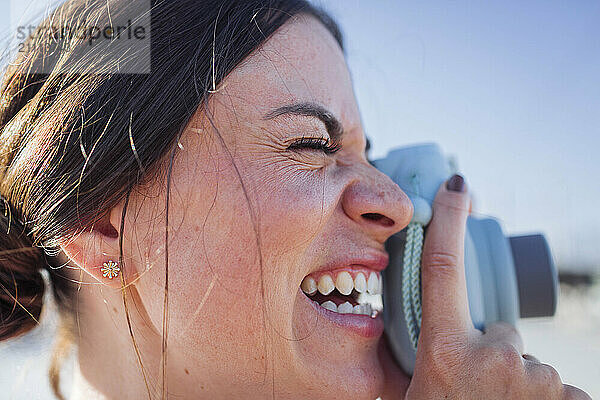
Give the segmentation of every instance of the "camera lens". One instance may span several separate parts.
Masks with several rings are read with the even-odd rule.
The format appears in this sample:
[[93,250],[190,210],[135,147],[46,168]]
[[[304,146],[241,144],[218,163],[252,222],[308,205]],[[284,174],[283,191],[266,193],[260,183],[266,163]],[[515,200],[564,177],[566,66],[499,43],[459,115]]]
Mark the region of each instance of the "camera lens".
[[556,310],[558,291],[558,283],[557,274],[547,242],[544,236],[540,234],[508,237],[512,251],[519,292],[520,316],[524,318],[553,316]]

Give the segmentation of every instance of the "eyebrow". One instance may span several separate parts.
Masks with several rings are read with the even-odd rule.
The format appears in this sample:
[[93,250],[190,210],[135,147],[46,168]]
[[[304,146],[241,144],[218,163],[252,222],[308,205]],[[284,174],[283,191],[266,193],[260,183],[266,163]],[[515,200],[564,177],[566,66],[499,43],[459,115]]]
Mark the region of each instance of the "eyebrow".
[[313,117],[317,118],[322,121],[330,137],[333,142],[339,142],[343,134],[343,127],[339,120],[329,111],[319,104],[307,102],[303,102],[276,108],[266,114],[264,118],[267,119],[273,119],[280,116],[289,114],[302,116]]

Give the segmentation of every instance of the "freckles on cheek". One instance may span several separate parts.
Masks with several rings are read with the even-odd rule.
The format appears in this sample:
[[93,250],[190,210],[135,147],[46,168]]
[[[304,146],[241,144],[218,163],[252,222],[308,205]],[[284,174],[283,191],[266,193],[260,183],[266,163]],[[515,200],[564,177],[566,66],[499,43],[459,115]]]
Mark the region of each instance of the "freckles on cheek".
[[276,184],[262,190],[259,203],[261,224],[264,237],[268,239],[270,243],[278,243],[278,251],[285,245],[294,246],[304,238],[312,237],[318,232],[320,224],[324,223],[326,215],[331,213],[332,201],[327,199],[326,182],[325,176],[317,171],[303,174],[307,176],[290,179],[279,179]]

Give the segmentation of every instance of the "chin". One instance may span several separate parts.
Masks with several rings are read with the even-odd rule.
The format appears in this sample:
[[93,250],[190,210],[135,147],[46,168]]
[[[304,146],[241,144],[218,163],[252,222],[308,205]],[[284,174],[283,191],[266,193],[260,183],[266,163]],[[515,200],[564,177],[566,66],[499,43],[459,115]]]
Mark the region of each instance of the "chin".
[[[342,365],[339,360],[332,364],[329,370],[323,371],[322,366],[319,367],[322,373],[318,374],[313,372],[308,374],[302,390],[294,390],[292,395],[288,397],[284,395],[282,398],[299,399],[299,398],[318,399],[342,399],[365,400],[374,400],[382,393],[384,385],[384,377],[383,370],[376,359],[373,361],[366,361],[348,360],[348,364]],[[303,396],[297,396],[300,391]]]
[[288,398],[297,398],[299,392],[303,393],[303,398],[320,399],[334,399],[341,398],[374,400],[381,394],[384,384],[384,370],[379,357],[379,344],[383,334],[383,319],[381,314],[344,314],[332,312],[299,291],[296,297],[296,303],[293,311],[294,341],[288,341],[288,345],[292,347],[291,369],[296,371],[289,374],[302,377],[302,390],[288,393],[293,394]]
[[[376,399],[382,392],[384,384],[384,375],[382,369],[375,354],[372,360],[358,362],[354,365],[350,365],[343,367],[332,381],[332,385],[335,389],[328,398],[366,399],[371,400]],[[348,363],[353,363],[350,359]]]

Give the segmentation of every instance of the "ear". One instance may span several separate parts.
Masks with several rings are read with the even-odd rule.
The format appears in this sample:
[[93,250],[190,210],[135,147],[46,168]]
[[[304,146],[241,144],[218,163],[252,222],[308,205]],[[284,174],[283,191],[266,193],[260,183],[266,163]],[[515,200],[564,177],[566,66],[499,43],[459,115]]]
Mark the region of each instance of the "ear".
[[[128,266],[127,271],[119,262],[120,251],[119,246],[119,231],[121,224],[121,218],[125,202],[123,201],[106,213],[90,227],[75,233],[73,237],[60,242],[61,249],[71,262],[103,284],[116,289],[122,287],[123,277],[126,282],[131,282],[135,271],[130,270],[134,266]],[[104,263],[111,265],[111,261],[117,264],[119,270],[111,269],[117,274],[110,274]],[[123,259],[130,259],[124,252]]]

